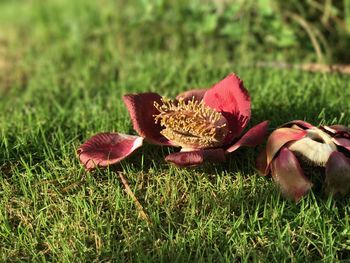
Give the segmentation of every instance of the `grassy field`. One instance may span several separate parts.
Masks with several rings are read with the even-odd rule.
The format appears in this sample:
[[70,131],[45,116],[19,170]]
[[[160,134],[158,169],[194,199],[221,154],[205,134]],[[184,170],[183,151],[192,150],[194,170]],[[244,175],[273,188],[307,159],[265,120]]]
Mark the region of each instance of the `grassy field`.
[[[33,261],[89,262],[96,261],[169,261],[174,262],[207,261],[225,262],[240,261],[305,262],[310,260],[323,262],[346,261],[350,258],[350,199],[335,200],[325,197],[322,191],[315,190],[297,204],[282,198],[271,179],[260,177],[253,168],[258,149],[242,149],[232,155],[224,165],[209,165],[195,169],[178,169],[165,162],[164,158],[172,149],[146,145],[132,157],[110,169],[86,173],[76,158],[76,148],[93,134],[103,131],[117,131],[133,134],[132,126],[121,98],[124,93],[154,91],[169,97],[190,88],[210,86],[231,72],[237,73],[243,80],[252,97],[252,114],[251,126],[269,118],[272,128],[293,119],[304,119],[314,124],[325,123],[350,124],[350,77],[335,74],[327,75],[247,67],[232,58],[231,51],[196,38],[191,45],[183,46],[181,40],[188,41],[191,32],[181,35],[175,26],[171,32],[163,23],[150,28],[145,17],[137,21],[138,15],[147,7],[138,2],[131,6],[111,1],[0,1],[0,262]],[[122,171],[131,188],[154,224],[149,225],[140,217],[134,203],[126,193],[117,172]]]

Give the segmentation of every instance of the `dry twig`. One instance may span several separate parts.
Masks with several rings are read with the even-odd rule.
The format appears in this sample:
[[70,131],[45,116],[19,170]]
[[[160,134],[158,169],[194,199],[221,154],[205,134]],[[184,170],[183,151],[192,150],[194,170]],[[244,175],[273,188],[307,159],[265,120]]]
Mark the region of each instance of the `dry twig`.
[[125,188],[125,192],[129,195],[136,206],[137,209],[139,213],[139,216],[143,219],[150,225],[152,225],[152,222],[149,217],[144,210],[143,207],[134,194],[131,189],[129,185],[122,172],[118,172],[120,178]]
[[296,64],[292,64],[281,62],[258,62],[254,64],[254,66],[262,68],[266,68],[287,69],[295,69],[309,72],[328,73],[337,73],[350,75],[350,65],[348,64],[332,64],[314,63]]

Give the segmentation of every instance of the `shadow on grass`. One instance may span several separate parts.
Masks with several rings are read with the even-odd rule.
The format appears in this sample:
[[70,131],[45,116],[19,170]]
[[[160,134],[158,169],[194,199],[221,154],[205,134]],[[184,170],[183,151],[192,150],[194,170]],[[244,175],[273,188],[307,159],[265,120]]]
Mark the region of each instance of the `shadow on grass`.
[[258,123],[262,120],[269,120],[271,128],[275,128],[284,123],[294,120],[304,120],[316,126],[321,122],[327,122],[326,118],[333,120],[341,117],[342,113],[346,111],[345,106],[344,108],[340,105],[336,108],[333,106],[321,103],[314,103],[313,107],[308,107],[308,105],[303,105],[293,104],[287,107],[282,104],[271,106],[268,102],[260,104],[258,109],[254,110],[252,118],[254,123]]

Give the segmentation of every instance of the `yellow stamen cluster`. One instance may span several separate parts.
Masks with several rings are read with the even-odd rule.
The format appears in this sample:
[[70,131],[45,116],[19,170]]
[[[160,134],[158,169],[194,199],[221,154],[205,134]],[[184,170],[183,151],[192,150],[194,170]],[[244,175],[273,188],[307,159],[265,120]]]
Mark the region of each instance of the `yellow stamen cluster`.
[[186,102],[181,99],[178,101],[163,99],[161,105],[156,102],[154,104],[155,108],[161,113],[154,115],[156,123],[160,123],[161,126],[165,127],[161,132],[164,136],[176,144],[186,148],[204,148],[213,147],[221,145],[228,132],[226,125],[226,120],[221,113],[215,111],[204,104],[203,101],[199,102],[193,99]]

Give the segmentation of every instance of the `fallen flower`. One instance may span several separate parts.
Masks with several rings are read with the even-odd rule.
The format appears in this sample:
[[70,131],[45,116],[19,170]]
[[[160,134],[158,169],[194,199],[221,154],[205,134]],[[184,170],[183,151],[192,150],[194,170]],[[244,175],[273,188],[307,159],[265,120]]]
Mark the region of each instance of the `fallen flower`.
[[266,150],[261,153],[257,160],[257,168],[263,176],[271,173],[272,177],[286,196],[298,201],[305,195],[306,195],[313,185],[309,178],[306,176],[302,167],[306,168],[305,166],[313,168],[318,167],[325,167],[325,184],[327,193],[333,195],[346,195],[350,190],[350,130],[346,127],[341,125],[325,126],[316,127],[304,121],[296,120],[283,125],[271,133],[267,141]]
[[209,89],[200,89],[192,90],[179,94],[175,100],[166,99],[155,93],[130,94],[123,96],[123,100],[128,110],[135,130],[140,136],[135,136],[118,133],[101,133],[92,137],[79,147],[78,152],[80,160],[88,170],[116,163],[127,157],[142,145],[144,139],[152,144],[168,146],[181,147],[181,151],[167,155],[165,160],[181,167],[200,165],[205,161],[225,162],[225,155],[234,151],[243,146],[253,147],[261,143],[266,135],[268,125],[267,121],[261,123],[252,128],[240,138],[238,138],[250,120],[251,112],[250,97],[241,80],[235,74],[231,74]]

